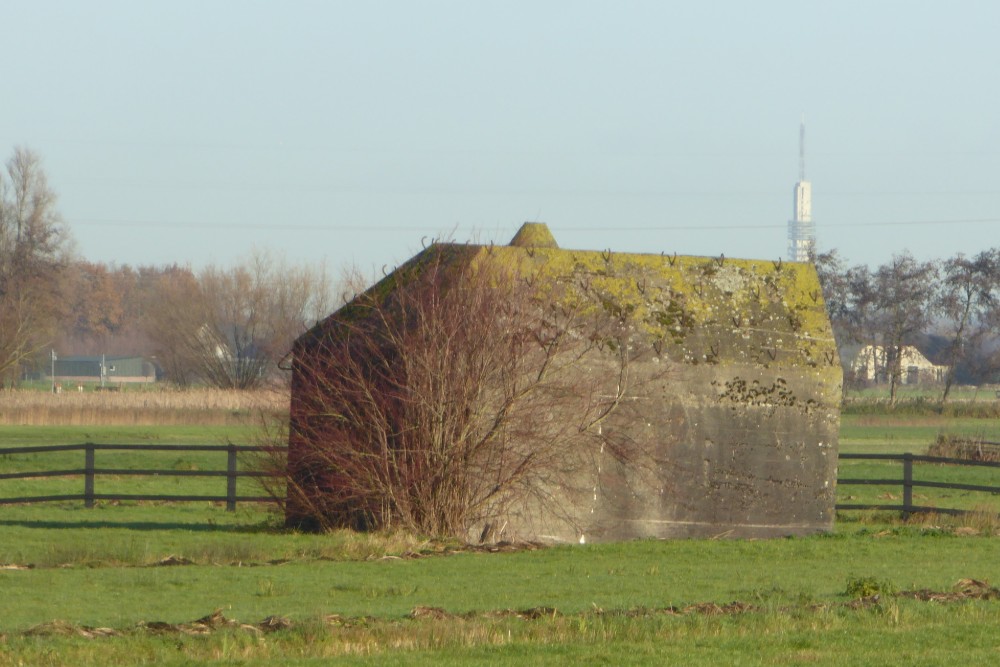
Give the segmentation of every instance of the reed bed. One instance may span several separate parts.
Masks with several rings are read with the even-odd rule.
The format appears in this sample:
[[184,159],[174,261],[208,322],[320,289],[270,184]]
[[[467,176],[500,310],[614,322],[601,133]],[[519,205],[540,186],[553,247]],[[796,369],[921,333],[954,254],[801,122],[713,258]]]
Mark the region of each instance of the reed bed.
[[65,392],[57,394],[30,390],[0,390],[0,425],[56,425],[79,426],[129,425],[226,425],[244,423],[252,416],[263,413],[271,414],[287,412],[289,401],[288,390],[268,389],[244,391],[198,388],[181,390],[177,389],[89,392]]

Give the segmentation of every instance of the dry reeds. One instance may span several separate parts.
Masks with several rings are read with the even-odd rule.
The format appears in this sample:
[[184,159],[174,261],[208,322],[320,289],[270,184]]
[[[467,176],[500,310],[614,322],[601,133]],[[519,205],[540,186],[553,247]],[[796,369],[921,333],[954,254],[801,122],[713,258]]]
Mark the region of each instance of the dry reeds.
[[30,390],[0,390],[0,425],[55,425],[78,426],[132,425],[224,425],[245,422],[248,416],[258,412],[288,412],[289,395],[287,390],[266,389],[247,391],[208,389],[164,389],[154,390],[103,392],[65,392],[57,394]]

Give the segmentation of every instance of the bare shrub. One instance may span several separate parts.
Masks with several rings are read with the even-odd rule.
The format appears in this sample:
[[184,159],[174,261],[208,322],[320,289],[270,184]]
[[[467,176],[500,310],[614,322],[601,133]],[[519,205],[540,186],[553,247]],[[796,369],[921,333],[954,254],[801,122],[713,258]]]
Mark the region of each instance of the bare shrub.
[[583,278],[554,283],[496,263],[471,261],[471,248],[450,245],[421,256],[351,302],[305,338],[294,350],[287,517],[290,524],[312,528],[351,527],[365,529],[401,528],[435,536],[468,537],[471,527],[500,520],[514,507],[530,505],[558,513],[562,494],[579,482],[578,471],[601,452],[623,462],[633,456],[635,444],[603,433],[602,421],[620,407],[630,380],[630,363],[634,355],[627,313],[606,311]]
[[934,444],[928,447],[927,454],[931,456],[977,461],[984,461],[995,462],[1000,461],[1000,443],[987,442],[977,439],[962,438],[943,434],[938,436]]
[[198,380],[222,389],[257,389],[283,380],[280,365],[294,339],[315,323],[318,314],[327,312],[330,306],[329,287],[325,267],[293,265],[279,256],[259,251],[242,263],[229,268],[206,267],[196,275],[182,270],[165,273],[155,285],[157,305],[146,320],[147,333],[169,376],[176,382],[186,383]]

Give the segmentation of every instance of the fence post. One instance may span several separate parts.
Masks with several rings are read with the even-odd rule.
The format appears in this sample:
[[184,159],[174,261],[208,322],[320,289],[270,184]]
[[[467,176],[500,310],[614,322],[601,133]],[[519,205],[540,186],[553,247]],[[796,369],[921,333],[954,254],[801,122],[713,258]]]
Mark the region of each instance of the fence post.
[[908,519],[912,511],[912,496],[913,484],[912,467],[913,461],[911,453],[904,453],[903,458],[903,518]]
[[95,459],[95,448],[93,443],[86,443],[85,448],[85,480],[84,499],[86,508],[93,508],[95,504],[94,497],[94,481]]
[[227,511],[235,511],[236,507],[237,474],[237,450],[235,445],[230,444],[228,450],[227,481]]

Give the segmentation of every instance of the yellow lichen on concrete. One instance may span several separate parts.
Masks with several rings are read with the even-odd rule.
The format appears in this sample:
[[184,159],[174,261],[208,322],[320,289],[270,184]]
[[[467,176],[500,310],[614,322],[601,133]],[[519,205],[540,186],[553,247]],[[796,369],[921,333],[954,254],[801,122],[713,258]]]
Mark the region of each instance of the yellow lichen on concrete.
[[558,244],[546,224],[535,222],[525,222],[515,235],[510,243],[511,246],[520,247],[551,248],[558,248]]
[[[439,260],[453,265],[503,267],[511,279],[528,281],[545,299],[548,294],[584,315],[614,316],[634,335],[676,361],[693,364],[731,362],[757,365],[831,367],[839,363],[816,271],[810,264],[724,258],[570,250],[554,247],[433,244],[370,289],[369,294],[383,295],[404,285],[425,263]],[[547,233],[545,225],[536,225]]]
[[691,334],[702,340],[718,339],[719,343],[707,343],[714,353],[693,349],[674,355],[686,359],[744,360],[750,358],[764,363],[782,353],[786,364],[829,365],[832,335],[815,269],[809,264],[738,259],[656,255],[527,247],[498,246],[481,249],[477,257],[511,267],[514,273],[542,288],[560,286],[560,297],[599,313],[600,309],[629,323],[639,334],[653,341],[667,341],[681,346]]

